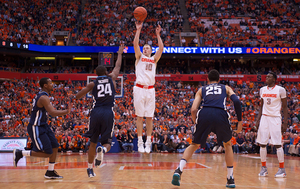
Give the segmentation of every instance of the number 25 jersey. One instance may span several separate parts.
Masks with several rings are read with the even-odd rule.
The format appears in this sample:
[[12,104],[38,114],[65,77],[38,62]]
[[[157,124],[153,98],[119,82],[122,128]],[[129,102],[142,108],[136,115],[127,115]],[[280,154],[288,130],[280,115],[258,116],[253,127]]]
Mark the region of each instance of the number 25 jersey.
[[282,103],[281,99],[286,98],[286,91],[283,87],[276,85],[272,88],[267,87],[269,86],[265,86],[260,89],[260,96],[263,100],[264,101],[262,110],[262,114],[265,115],[270,116],[281,117],[281,112],[280,114],[281,109],[281,105]]
[[108,106],[112,107],[114,106],[115,90],[113,82],[111,78],[105,75],[103,76],[98,76],[94,82],[94,87],[92,90],[93,100],[94,98],[93,108],[98,107],[104,106]]
[[202,94],[203,102],[202,106],[205,107],[211,107],[220,108],[226,110],[226,99],[227,97],[225,85],[216,83],[212,83],[214,84],[207,85],[202,87]]

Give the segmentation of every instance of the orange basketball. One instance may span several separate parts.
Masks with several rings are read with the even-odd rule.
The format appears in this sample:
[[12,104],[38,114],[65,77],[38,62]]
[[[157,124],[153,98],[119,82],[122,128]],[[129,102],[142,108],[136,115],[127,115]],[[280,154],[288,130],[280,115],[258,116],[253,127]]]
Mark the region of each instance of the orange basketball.
[[139,21],[143,22],[147,16],[147,10],[143,7],[137,7],[134,11],[133,13],[135,18],[136,18],[137,21]]

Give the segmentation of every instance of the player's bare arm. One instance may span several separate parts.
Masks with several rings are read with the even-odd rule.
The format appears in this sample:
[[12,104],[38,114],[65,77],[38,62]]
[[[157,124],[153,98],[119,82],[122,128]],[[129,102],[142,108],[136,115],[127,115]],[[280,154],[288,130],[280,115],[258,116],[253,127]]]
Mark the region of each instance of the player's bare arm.
[[198,111],[198,109],[202,100],[202,88],[200,88],[197,92],[195,96],[195,100],[193,102],[191,110],[192,119],[195,124],[196,122],[196,116],[198,115],[196,115]]
[[237,130],[234,132],[239,133],[242,131],[242,123],[243,123],[241,119],[241,107],[240,102],[236,95],[232,89],[232,88],[226,85],[225,87],[226,89],[226,93],[229,98],[234,102],[235,111],[237,115],[238,119],[238,123]]
[[85,88],[84,88],[78,92],[75,96],[76,99],[80,99],[81,98],[93,89],[94,85],[95,85],[94,82],[89,83]]
[[159,24],[158,27],[156,29],[156,34],[158,42],[159,49],[157,51],[154,56],[155,63],[157,63],[161,57],[161,56],[163,52],[164,47],[161,37],[160,38],[161,27]]
[[71,105],[69,102],[68,109],[64,110],[57,110],[51,105],[50,100],[48,96],[42,95],[44,96],[41,96],[37,103],[37,106],[41,108],[42,107],[44,107],[49,114],[54,117],[58,116],[62,116],[67,114],[70,113],[71,109]]
[[259,113],[256,121],[256,125],[255,125],[258,131],[259,125],[260,127],[260,122],[262,114],[262,110],[264,103],[263,99],[261,97],[261,102],[259,110]]
[[283,98],[282,100],[281,98],[282,103],[282,107],[283,111],[284,119],[282,126],[282,132],[285,132],[287,129],[287,124],[288,118],[287,120],[288,115],[287,100],[287,98]]
[[116,89],[116,85],[115,81],[117,78],[119,74],[121,66],[122,60],[122,56],[124,48],[124,44],[121,44],[117,53],[118,53],[117,62],[116,60],[116,65],[113,70],[110,74],[107,75],[110,77],[111,77],[115,87]]
[[143,23],[144,22],[137,22],[139,21],[135,22],[136,26],[136,30],[137,28],[135,36],[133,43],[135,52],[136,62],[137,65],[138,61],[140,58],[142,54],[140,50],[139,41],[139,39]]

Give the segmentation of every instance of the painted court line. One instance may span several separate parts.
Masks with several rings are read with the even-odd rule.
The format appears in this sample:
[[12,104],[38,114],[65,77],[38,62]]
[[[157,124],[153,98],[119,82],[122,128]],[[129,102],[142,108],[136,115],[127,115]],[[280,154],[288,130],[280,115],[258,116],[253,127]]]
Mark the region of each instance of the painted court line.
[[101,168],[105,166],[107,164],[103,164],[99,167]]
[[122,166],[118,169],[120,170],[124,170],[125,166]]
[[195,163],[202,166],[203,166],[207,168],[212,168],[210,167],[200,163]]

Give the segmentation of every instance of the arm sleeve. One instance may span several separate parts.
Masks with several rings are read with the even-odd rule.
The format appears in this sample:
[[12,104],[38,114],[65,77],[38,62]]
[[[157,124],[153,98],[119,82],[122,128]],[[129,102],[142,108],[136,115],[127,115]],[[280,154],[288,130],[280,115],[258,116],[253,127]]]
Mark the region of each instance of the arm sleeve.
[[281,100],[282,99],[287,97],[286,92],[286,90],[282,87],[280,87],[279,92]]
[[241,107],[241,103],[237,96],[234,94],[230,96],[230,99],[233,101],[236,114],[237,114],[238,121],[241,121],[242,111]]

